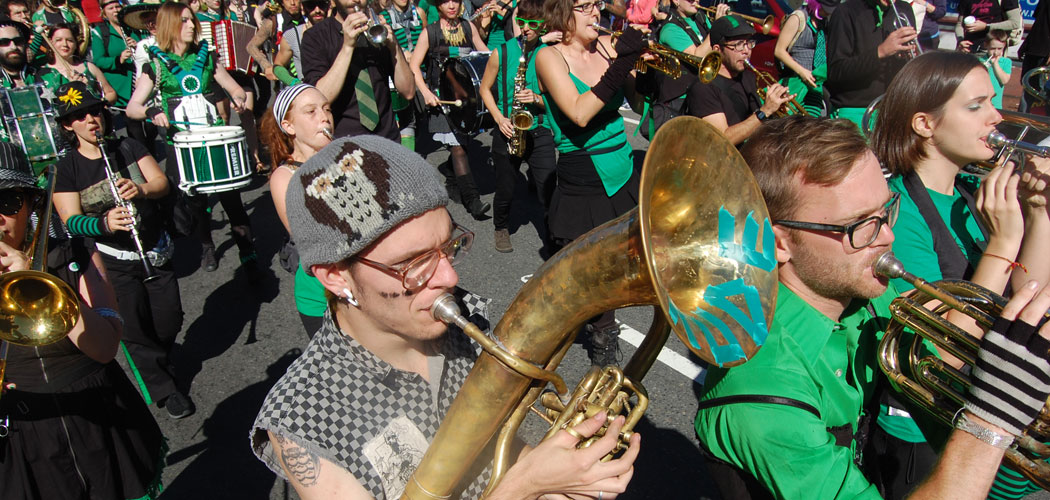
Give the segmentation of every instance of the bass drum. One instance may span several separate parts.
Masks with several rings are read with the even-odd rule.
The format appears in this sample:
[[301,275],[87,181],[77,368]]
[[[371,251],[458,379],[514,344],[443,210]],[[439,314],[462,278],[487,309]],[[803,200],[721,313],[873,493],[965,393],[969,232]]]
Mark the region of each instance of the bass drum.
[[493,127],[493,120],[485,107],[480,95],[480,84],[490,53],[486,52],[475,52],[465,56],[449,59],[443,66],[439,84],[439,99],[446,101],[461,101],[461,106],[442,105],[452,129],[461,134],[474,135],[484,128]]

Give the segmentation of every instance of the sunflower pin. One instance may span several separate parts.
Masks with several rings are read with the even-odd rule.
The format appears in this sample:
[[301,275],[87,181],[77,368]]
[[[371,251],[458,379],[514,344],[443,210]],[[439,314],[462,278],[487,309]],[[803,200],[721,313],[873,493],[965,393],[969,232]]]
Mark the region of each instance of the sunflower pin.
[[83,97],[81,92],[74,88],[69,88],[65,94],[58,97],[60,101],[67,104],[71,106],[76,106],[80,105]]

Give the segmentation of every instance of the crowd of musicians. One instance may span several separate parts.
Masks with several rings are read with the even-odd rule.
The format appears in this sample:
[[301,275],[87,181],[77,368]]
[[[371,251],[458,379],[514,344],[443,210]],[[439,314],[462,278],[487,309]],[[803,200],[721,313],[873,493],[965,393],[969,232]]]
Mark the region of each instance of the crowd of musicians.
[[[286,237],[279,262],[294,278],[294,297],[309,342],[263,401],[246,446],[303,498],[398,498],[405,492],[430,498],[613,498],[628,490],[644,436],[619,437],[625,418],[601,411],[533,446],[515,438],[512,464],[493,468],[486,453],[443,493],[414,476],[481,351],[466,324],[449,319],[448,307],[491,334],[488,299],[459,287],[456,269],[485,225],[498,252],[513,252],[510,219],[523,163],[543,211],[543,255],[579,250],[580,236],[637,208],[643,155],[629,143],[622,113],[629,107],[642,117],[637,130],[650,140],[679,115],[699,118],[746,161],[768,209],[762,255],[737,255],[739,264],[779,273],[773,322],[758,325],[761,348],[742,365],[711,358],[694,423],[702,465],[725,498],[1021,498],[1041,488],[1007,459],[1050,396],[1050,286],[1050,163],[1043,158],[1002,155],[992,141],[1013,67],[1006,49],[1023,41],[1018,0],[959,1],[956,47],[939,37],[946,0],[806,0],[773,24],[688,0],[420,0],[275,0],[258,5],[217,0],[125,4],[123,0],[3,0],[0,4],[0,272],[42,269],[71,287],[75,326],[55,343],[20,341],[22,325],[40,315],[25,296],[4,292],[0,327],[0,497],[16,499],[157,499],[168,446],[148,406],[155,405],[177,420],[197,410],[170,357],[185,316],[172,260],[176,244],[199,242],[204,273],[219,268],[210,220],[212,201],[222,203],[245,277],[255,284],[262,276],[250,219],[239,192],[254,176],[265,178]],[[946,426],[888,382],[878,363],[877,344],[892,322],[890,303],[916,282],[876,271],[875,260],[892,250],[906,269],[923,280],[967,280],[1009,299],[988,328],[959,313],[945,317],[977,338],[973,359],[926,342],[921,348],[971,379]],[[622,364],[614,309],[578,326],[592,365]],[[1024,71],[1050,63],[1050,6],[1040,3],[1019,52]],[[751,59],[760,41],[771,41],[779,80]],[[473,173],[491,168],[496,183],[491,203],[482,200]],[[447,149],[448,160],[436,167],[414,151],[425,145]],[[481,134],[492,134],[488,162],[467,153]],[[475,221],[453,221],[447,207],[458,202]],[[542,289],[543,301],[590,291]],[[46,245],[45,262],[34,262],[34,245]],[[1027,96],[1022,112],[1046,106]],[[40,113],[18,112],[28,102]]]

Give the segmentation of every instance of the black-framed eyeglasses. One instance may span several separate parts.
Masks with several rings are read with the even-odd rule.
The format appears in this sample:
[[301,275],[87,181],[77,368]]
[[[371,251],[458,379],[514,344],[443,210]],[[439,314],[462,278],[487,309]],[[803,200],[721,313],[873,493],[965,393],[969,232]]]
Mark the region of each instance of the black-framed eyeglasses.
[[400,280],[404,288],[411,292],[419,291],[433,276],[442,257],[447,258],[450,264],[455,265],[459,259],[468,253],[474,238],[474,233],[453,222],[454,229],[453,234],[448,241],[441,246],[426,252],[414,258],[404,265],[392,266],[384,264],[362,257],[355,257],[351,259],[374,268]]
[[6,190],[0,190],[0,214],[7,216],[14,216],[22,209],[27,198],[27,193],[17,189],[8,189]]
[[772,223],[795,229],[843,233],[847,235],[852,249],[862,249],[874,243],[878,236],[883,225],[893,226],[899,214],[899,207],[900,193],[893,193],[891,199],[887,204],[882,215],[868,217],[847,225],[834,225],[788,220],[774,220]]
[[19,46],[25,45],[26,41],[25,37],[19,36],[9,38],[0,38],[0,47],[5,47],[10,45],[14,45]]
[[584,14],[589,12],[591,8],[595,8],[599,11],[602,11],[605,7],[605,0],[597,0],[573,6],[573,10]]
[[546,21],[544,20],[524,19],[526,18],[515,17],[515,20],[519,28],[524,29],[529,29],[535,31],[539,31]]
[[745,40],[730,44],[724,44],[725,47],[736,52],[741,52],[745,50],[749,50],[755,47],[757,42],[752,39],[750,40]]

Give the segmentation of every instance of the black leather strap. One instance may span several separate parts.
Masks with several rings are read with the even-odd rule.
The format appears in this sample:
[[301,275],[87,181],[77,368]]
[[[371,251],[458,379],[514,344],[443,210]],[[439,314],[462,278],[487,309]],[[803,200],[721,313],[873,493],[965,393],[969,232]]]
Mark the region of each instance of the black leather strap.
[[[904,176],[902,180],[905,188],[931,231],[934,250],[937,255],[942,278],[947,279],[967,279],[973,274],[974,270],[934,205],[925,186],[917,174],[913,172]],[[973,196],[957,178],[955,187],[966,202],[972,216],[977,219],[982,235],[987,239],[988,232],[981,222],[977,212]]]
[[776,404],[794,407],[804,410],[813,414],[819,419],[821,416],[819,410],[815,407],[809,404],[796,399],[779,396],[765,395],[756,395],[747,394],[743,395],[735,395],[709,399],[699,403],[699,410],[702,410],[730,404],[749,403],[761,403]]

